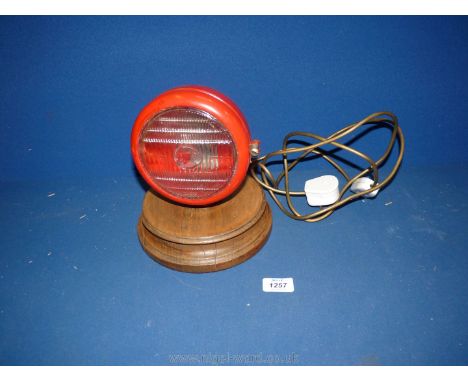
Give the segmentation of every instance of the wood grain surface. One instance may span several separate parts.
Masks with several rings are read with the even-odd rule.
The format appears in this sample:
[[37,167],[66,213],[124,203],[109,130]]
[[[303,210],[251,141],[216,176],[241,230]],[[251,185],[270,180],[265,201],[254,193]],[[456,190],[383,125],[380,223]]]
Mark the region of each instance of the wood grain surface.
[[[248,177],[241,189],[231,198],[223,203],[207,207],[194,208],[177,205],[161,198],[151,191],[147,192],[143,205],[143,211],[137,227],[138,235],[141,243],[148,255],[160,263],[168,267],[179,271],[199,273],[217,271],[229,268],[245,261],[257,253],[266,241],[271,230],[272,220],[271,210],[265,199],[263,191],[255,181]],[[175,232],[170,232],[171,226]]]
[[206,207],[196,207],[180,205],[162,198],[151,190],[146,193],[143,204],[142,221],[146,228],[158,237],[174,242],[186,244],[207,244],[229,239],[238,235],[253,226],[262,215],[266,202],[263,191],[259,185],[248,175],[245,181],[238,191],[228,199],[220,203]]

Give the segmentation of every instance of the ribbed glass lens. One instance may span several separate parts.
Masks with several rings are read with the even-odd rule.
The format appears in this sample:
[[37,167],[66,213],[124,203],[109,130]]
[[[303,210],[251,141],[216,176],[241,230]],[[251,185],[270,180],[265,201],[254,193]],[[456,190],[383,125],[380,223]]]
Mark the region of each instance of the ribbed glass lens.
[[190,108],[172,108],[160,112],[147,122],[143,128],[139,138],[139,155],[145,168],[155,183],[167,192],[179,198],[190,199],[202,199],[215,195],[229,183],[235,171],[236,159],[236,148],[229,131],[218,121],[208,113],[201,110]]

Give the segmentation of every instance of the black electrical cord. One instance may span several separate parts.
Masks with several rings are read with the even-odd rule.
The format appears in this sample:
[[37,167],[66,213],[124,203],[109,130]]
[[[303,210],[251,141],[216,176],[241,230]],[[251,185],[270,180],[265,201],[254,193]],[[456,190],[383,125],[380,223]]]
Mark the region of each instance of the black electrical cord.
[[[250,171],[254,179],[267,190],[280,209],[288,216],[294,219],[309,222],[319,221],[327,217],[340,207],[352,201],[362,197],[376,190],[380,190],[388,184],[395,175],[402,161],[405,145],[404,137],[396,116],[390,112],[376,112],[358,122],[347,126],[326,138],[307,132],[291,132],[284,137],[282,149],[257,158],[253,159]],[[346,183],[340,191],[338,200],[334,203],[309,214],[300,214],[294,206],[291,196],[306,196],[305,191],[291,191],[289,184],[289,172],[302,160],[311,154],[318,155],[335,167],[346,178]],[[390,127],[392,131],[390,141],[383,155],[376,162],[364,153],[346,145],[336,142],[340,139],[354,132],[358,129],[370,125],[377,127]],[[353,177],[349,176],[345,170],[321,148],[326,145],[331,145],[356,155],[369,163],[369,167],[365,169]],[[399,145],[399,153],[395,164],[388,176],[379,182],[378,168],[387,160],[397,140]],[[343,197],[355,180],[372,172],[373,186],[367,190]],[[283,166],[282,172],[275,178],[268,168],[269,160],[276,156],[282,156]],[[298,137],[314,139],[319,142],[302,147],[287,148],[290,141]],[[278,198],[276,194],[286,196],[288,210]],[[288,154],[301,153],[293,162],[288,159]],[[279,188],[284,177],[284,189]]]

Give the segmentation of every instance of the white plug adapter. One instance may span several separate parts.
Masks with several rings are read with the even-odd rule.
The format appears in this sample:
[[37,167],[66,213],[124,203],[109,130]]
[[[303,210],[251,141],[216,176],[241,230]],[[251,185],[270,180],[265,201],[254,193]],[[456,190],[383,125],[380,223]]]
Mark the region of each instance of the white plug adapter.
[[306,194],[308,204],[311,206],[323,206],[332,204],[336,202],[339,198],[339,181],[335,176],[331,175],[326,175],[311,179],[305,182],[304,190]]

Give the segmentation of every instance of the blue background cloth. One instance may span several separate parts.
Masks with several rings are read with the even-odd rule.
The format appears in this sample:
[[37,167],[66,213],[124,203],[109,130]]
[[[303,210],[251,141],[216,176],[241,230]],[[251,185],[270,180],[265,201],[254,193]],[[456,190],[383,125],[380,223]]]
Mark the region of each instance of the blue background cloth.
[[[468,18],[459,17],[1,17],[0,22],[0,231],[1,245],[0,282],[0,364],[279,364],[294,358],[294,364],[468,364],[467,205],[467,133],[465,116],[468,102]],[[129,137],[133,121],[142,107],[162,91],[183,84],[199,84],[215,88],[232,98],[245,114],[254,137],[262,141],[262,153],[278,149],[285,134],[293,130],[309,131],[324,136],[375,111],[390,110],[398,115],[408,143],[404,163],[396,179],[375,200],[356,201],[320,223],[309,224],[288,220],[272,202],[274,225],[269,241],[253,259],[233,269],[213,274],[193,275],[171,271],[150,260],[140,247],[135,230],[145,189],[134,170],[129,150]],[[293,277],[297,288],[293,294],[268,294],[261,291],[262,277]],[[320,162],[296,169],[294,187],[301,189],[303,180],[328,173],[330,168]],[[387,135],[376,133],[359,147],[376,158]]]

